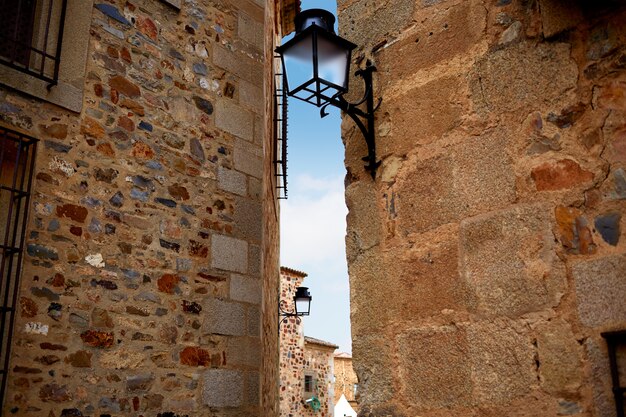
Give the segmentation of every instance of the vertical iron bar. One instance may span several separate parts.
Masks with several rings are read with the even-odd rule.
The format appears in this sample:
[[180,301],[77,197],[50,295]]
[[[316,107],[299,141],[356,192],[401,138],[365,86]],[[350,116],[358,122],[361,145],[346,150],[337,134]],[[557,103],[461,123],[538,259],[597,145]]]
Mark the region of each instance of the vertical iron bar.
[[[281,151],[282,149],[281,163],[283,178],[284,194],[284,198],[287,199],[287,143],[288,111],[287,91],[283,86],[282,90],[282,111],[281,115],[282,121],[282,132]],[[283,85],[285,85],[286,75],[282,76]]]
[[[44,75],[46,58],[47,58],[48,46],[48,40],[50,24],[52,14],[52,10],[53,0],[49,0],[48,15],[46,21],[46,26],[45,31],[43,51],[42,58],[41,56],[42,61],[40,69],[40,75],[42,76]],[[43,4],[42,7],[43,10]]]
[[[5,250],[0,265],[0,273],[4,275],[4,295],[2,304],[3,308],[8,306],[8,300],[11,288],[11,281],[10,272],[14,254],[12,246],[9,246],[9,241],[11,225],[11,220],[13,216],[15,186],[16,188],[19,160],[22,149],[21,139],[18,143],[16,155],[16,160],[14,170],[7,214],[6,227],[4,241]],[[2,323],[0,323],[0,331],[6,346],[0,345],[0,358],[3,359],[3,368],[4,372],[2,376],[2,382],[0,390],[4,396],[7,380],[9,361],[9,356],[8,352],[10,344],[10,339],[4,338],[5,332],[7,313],[6,309],[3,318]],[[12,251],[9,255],[9,262],[8,267],[6,262],[7,256],[7,246]],[[8,272],[5,275],[5,267]]]
[[54,78],[53,76],[54,82],[50,84],[50,87],[57,84],[58,80],[59,71],[60,63],[60,58],[62,50],[62,42],[64,30],[65,21],[67,4],[67,0],[62,0],[62,7],[59,26],[56,55],[55,57]]

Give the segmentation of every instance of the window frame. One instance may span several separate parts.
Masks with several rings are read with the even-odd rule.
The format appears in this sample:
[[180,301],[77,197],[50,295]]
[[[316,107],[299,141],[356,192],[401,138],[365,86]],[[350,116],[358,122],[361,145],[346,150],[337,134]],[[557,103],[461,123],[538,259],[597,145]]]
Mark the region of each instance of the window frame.
[[93,0],[68,0],[63,24],[58,28],[56,33],[52,33],[48,36],[56,36],[63,25],[63,40],[61,44],[58,67],[58,74],[56,85],[50,87],[50,82],[5,65],[0,65],[0,84],[11,88],[78,113],[82,110],[85,73],[90,38],[89,33],[92,21]]

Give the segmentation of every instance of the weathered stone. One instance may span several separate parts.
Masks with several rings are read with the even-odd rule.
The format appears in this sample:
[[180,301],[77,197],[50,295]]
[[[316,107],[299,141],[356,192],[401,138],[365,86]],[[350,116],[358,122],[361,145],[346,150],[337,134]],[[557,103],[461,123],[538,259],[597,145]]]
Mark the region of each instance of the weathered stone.
[[188,200],[190,197],[189,193],[186,187],[184,187],[178,184],[175,184],[168,187],[168,191],[172,197],[180,201]]
[[509,209],[462,221],[460,230],[461,258],[460,262],[461,276],[467,283],[477,298],[478,310],[489,315],[504,315],[514,317],[557,305],[565,287],[565,268],[554,252],[555,244],[553,235],[550,229],[550,214],[546,207],[539,205],[519,205]]
[[204,332],[224,335],[243,336],[246,332],[245,311],[242,304],[218,300],[219,299],[209,299],[204,304],[204,322],[202,328]]
[[543,323],[536,328],[537,340],[537,350],[540,377],[542,388],[551,394],[566,396],[576,394],[582,383],[582,363],[581,348],[576,339],[569,324],[562,320],[554,320],[550,322]]
[[158,290],[165,293],[170,294],[174,294],[180,292],[178,288],[178,284],[180,281],[180,277],[176,275],[169,274],[165,274],[157,280]]
[[133,26],[119,11],[115,6],[109,4],[100,3],[93,6],[104,14],[110,18],[115,20],[124,25],[129,26]]
[[480,405],[505,404],[517,397],[522,397],[530,391],[532,384],[536,382],[537,378],[535,370],[535,353],[531,338],[526,332],[525,328],[506,319],[499,319],[492,322],[480,322],[467,326],[467,343],[474,389],[472,396]]
[[20,308],[21,316],[27,318],[31,318],[36,316],[38,312],[38,307],[36,303],[32,299],[25,297],[20,297]]
[[181,364],[191,366],[197,367],[198,366],[207,367],[211,366],[211,356],[209,352],[203,349],[196,347],[185,347],[180,353],[180,360]]
[[66,385],[61,386],[54,384],[49,384],[43,385],[39,391],[39,397],[42,401],[47,402],[57,402],[57,403],[70,401],[72,399],[71,395],[68,391]]
[[211,266],[218,269],[243,273],[246,273],[248,268],[248,242],[223,235],[212,234],[211,251]]
[[[575,87],[577,79],[577,66],[571,57],[569,44],[560,43],[542,43],[535,45],[526,41],[487,55],[475,65],[473,78],[471,84],[471,95],[480,112],[510,113],[519,111],[527,114],[538,106],[551,106],[562,109],[566,104],[566,92]],[[519,65],[509,65],[516,61]]]
[[473,382],[471,378],[471,369],[464,357],[469,347],[466,332],[451,326],[446,327],[417,329],[397,336],[397,343],[401,364],[400,368],[402,385],[401,389],[402,395],[421,408],[449,407],[464,404],[470,400],[473,387]]
[[578,312],[580,320],[585,326],[594,327],[605,327],[619,325],[626,316],[626,305],[623,301],[623,296],[626,292],[626,280],[622,279],[623,273],[626,269],[626,258],[622,255],[614,255],[586,261],[577,262],[572,267],[572,271],[578,304]]
[[91,359],[93,355],[92,353],[84,350],[80,350],[67,356],[64,362],[72,365],[72,366],[80,368],[91,368]]
[[218,169],[218,187],[223,190],[229,192],[242,196],[245,196],[247,193],[247,185],[246,176],[239,172],[220,166]]
[[549,38],[574,27],[583,20],[583,12],[579,4],[561,0],[539,0],[541,10],[541,14],[543,33],[546,38]]
[[149,391],[152,386],[154,382],[154,376],[151,374],[144,375],[127,376],[126,381],[126,390],[129,392],[144,392]]
[[27,252],[30,256],[37,257],[41,259],[46,259],[50,260],[55,261],[59,259],[58,253],[57,253],[56,249],[36,244],[28,244],[27,248]]
[[578,163],[570,159],[563,159],[553,163],[545,163],[538,166],[533,169],[531,175],[538,191],[551,191],[571,188],[580,185],[587,183],[593,180],[593,173],[589,171],[582,169]]
[[72,204],[66,204],[61,206],[57,206],[56,211],[57,216],[62,217],[66,217],[83,224],[88,214],[88,210],[84,207]]
[[118,75],[111,78],[109,82],[110,87],[130,98],[136,98],[140,96],[141,92],[139,87],[121,75]]
[[213,106],[211,102],[210,101],[198,96],[193,96],[193,100],[197,108],[210,116],[213,112]]
[[621,213],[611,213],[596,217],[594,222],[595,228],[600,234],[604,240],[606,242],[613,246],[617,246],[619,242],[621,234],[620,221],[621,223]]
[[204,405],[211,407],[236,407],[241,405],[243,396],[243,376],[240,371],[221,369],[212,369],[207,371],[202,378],[203,385],[202,388],[202,400]]
[[233,103],[227,100],[219,100],[216,104],[215,124],[218,128],[248,141],[253,141],[254,135],[254,118],[252,113]]
[[233,300],[256,304],[260,304],[262,292],[261,287],[261,281],[257,279],[242,276],[233,274],[230,281],[230,295]]
[[50,301],[58,301],[60,298],[59,294],[56,293],[45,287],[40,288],[36,287],[31,287],[31,292],[35,297],[44,298]]
[[557,206],[555,209],[555,216],[558,228],[558,236],[561,243],[568,252],[575,254],[591,254],[595,253],[597,249],[587,224],[587,220],[583,217],[581,211],[572,207]]
[[84,343],[89,346],[99,348],[109,348],[113,346],[114,342],[114,337],[113,333],[109,332],[105,332],[92,330],[88,330],[80,334],[80,336]]

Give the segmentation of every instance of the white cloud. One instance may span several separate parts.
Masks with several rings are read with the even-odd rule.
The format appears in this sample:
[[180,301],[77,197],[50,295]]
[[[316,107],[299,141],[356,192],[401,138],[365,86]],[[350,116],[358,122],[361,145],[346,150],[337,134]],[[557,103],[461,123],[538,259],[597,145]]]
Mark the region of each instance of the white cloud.
[[345,242],[347,209],[345,205],[343,182],[343,178],[316,179],[306,175],[295,178],[289,189],[298,189],[290,195],[296,196],[283,201],[281,205],[281,264],[298,269],[323,262],[327,268],[335,269],[341,265],[345,265]]

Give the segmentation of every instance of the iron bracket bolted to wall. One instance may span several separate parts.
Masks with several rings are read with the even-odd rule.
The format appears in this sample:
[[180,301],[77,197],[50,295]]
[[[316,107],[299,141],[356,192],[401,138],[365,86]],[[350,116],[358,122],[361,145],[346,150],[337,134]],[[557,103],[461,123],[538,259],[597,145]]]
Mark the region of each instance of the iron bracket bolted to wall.
[[295,317],[296,319],[297,324],[301,324],[301,317],[295,310],[295,306],[293,310],[294,311],[288,311],[282,308],[283,303],[287,304],[286,300],[281,300],[279,296],[278,310],[278,314],[280,318],[279,323],[279,327],[281,326],[283,322],[284,322],[291,317]]
[[[365,87],[365,92],[363,98],[359,101],[355,103],[350,103],[343,98],[343,93],[338,94],[320,108],[320,114],[322,118],[328,115],[325,108],[330,105],[334,106],[340,109],[352,119],[364,135],[368,151],[368,155],[362,158],[365,163],[365,168],[375,181],[376,176],[376,172],[381,163],[376,157],[375,136],[375,128],[374,115],[383,100],[380,97],[375,106],[374,103],[372,73],[376,71],[376,67],[368,60],[365,68],[356,71],[355,76],[359,76],[364,79]],[[364,102],[366,106],[366,112],[357,107],[363,104]]]

